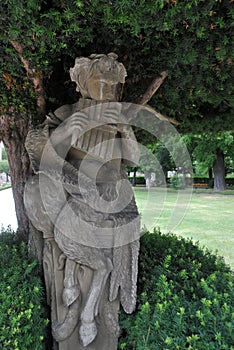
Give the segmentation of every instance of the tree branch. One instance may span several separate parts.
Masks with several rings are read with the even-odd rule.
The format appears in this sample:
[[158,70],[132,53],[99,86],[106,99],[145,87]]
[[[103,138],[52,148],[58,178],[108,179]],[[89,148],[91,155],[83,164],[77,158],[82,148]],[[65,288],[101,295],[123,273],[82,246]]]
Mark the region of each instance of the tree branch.
[[159,119],[162,120],[166,120],[175,125],[178,126],[180,123],[176,120],[175,119],[162,114],[159,112],[155,110],[155,109],[148,105],[144,105],[144,109],[148,110],[149,111],[153,114]]
[[166,71],[164,71],[160,73],[161,77],[155,78],[151,83],[144,94],[140,97],[138,101],[138,105],[135,105],[135,108],[131,107],[127,113],[127,119],[132,119],[141,109],[145,109],[149,111],[160,120],[166,120],[173,124],[177,126],[180,124],[178,121],[173,118],[164,115],[157,111],[153,108],[151,106],[147,105],[147,103],[157,91],[164,81],[168,74]]
[[31,69],[29,66],[29,61],[24,58],[23,58],[22,54],[23,56],[23,49],[21,45],[19,43],[12,40],[10,40],[10,42],[11,44],[19,55],[20,59],[23,64],[26,71],[28,75],[35,75],[35,69]]
[[165,71],[164,71],[160,73],[160,75],[161,77],[156,78],[152,81],[150,85],[147,89],[143,96],[141,96],[138,102],[138,104],[143,105],[145,105],[152,97],[162,84],[167,76],[169,74]]
[[23,48],[21,44],[15,41],[11,40],[10,41],[10,42],[13,47],[19,55],[19,57],[21,61],[22,62],[27,74],[30,78],[32,80],[35,92],[38,94],[37,103],[38,108],[39,106],[40,113],[41,115],[45,115],[46,107],[46,101],[45,101],[43,84],[42,75],[43,77],[42,71],[36,71],[36,69],[32,68],[30,68],[30,64],[29,60],[25,59],[23,56]]

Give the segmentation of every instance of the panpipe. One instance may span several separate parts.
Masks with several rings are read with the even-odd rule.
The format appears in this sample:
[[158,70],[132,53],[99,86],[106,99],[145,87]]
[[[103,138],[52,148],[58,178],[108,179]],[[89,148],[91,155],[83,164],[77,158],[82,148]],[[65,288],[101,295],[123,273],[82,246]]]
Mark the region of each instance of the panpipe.
[[72,147],[79,150],[84,152],[95,158],[99,158],[103,161],[107,161],[113,159],[115,152],[116,139],[118,131],[117,125],[102,125],[91,129],[78,136],[75,142],[73,137]]

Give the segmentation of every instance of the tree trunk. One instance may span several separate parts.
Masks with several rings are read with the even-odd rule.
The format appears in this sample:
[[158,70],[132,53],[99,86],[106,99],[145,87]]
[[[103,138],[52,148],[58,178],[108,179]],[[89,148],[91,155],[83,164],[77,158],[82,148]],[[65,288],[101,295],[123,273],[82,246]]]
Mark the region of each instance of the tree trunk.
[[213,172],[212,167],[209,167],[208,171],[208,175],[209,181],[211,181],[213,177]]
[[[9,164],[12,188],[15,205],[15,209],[18,223],[18,227],[17,234],[19,238],[28,242],[29,234],[29,222],[24,205],[24,187],[30,173],[30,163],[28,154],[25,148],[25,140],[30,127],[30,116],[20,116],[14,113],[14,106],[6,110],[4,115],[0,115],[0,138],[3,142],[5,146]],[[23,46],[20,42],[10,40],[10,42],[18,54],[28,76],[31,80],[33,84],[33,89],[37,96],[38,116],[41,122],[44,119],[46,107],[46,103],[44,94],[43,79],[43,72],[34,68],[30,61],[24,57]]]
[[209,178],[208,182],[209,188],[213,188],[213,183],[214,185],[213,180],[213,171],[212,167],[209,167],[208,170],[208,180]]
[[23,118],[6,115],[1,117],[0,123],[3,131],[2,138],[6,151],[8,159],[10,172],[13,195],[15,204],[15,208],[18,225],[17,236],[18,234],[19,239],[27,241],[28,239],[29,224],[27,214],[25,210],[23,198],[24,192],[24,187],[28,177],[30,170],[30,164],[28,155],[24,145],[25,141],[29,128],[29,121]]
[[136,186],[136,176],[137,168],[135,167],[134,166],[133,179],[132,185],[135,186]]
[[222,150],[218,149],[216,151],[216,158],[213,165],[214,175],[214,191],[223,191],[226,189],[225,178],[225,171],[224,154]]

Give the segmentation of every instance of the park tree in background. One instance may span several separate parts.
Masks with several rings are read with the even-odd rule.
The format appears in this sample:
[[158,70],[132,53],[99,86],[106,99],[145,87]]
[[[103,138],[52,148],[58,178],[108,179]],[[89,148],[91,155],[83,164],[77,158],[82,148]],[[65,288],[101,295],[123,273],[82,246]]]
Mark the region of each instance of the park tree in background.
[[[5,148],[4,147],[2,148],[0,148],[0,174],[3,173],[7,174],[6,175],[6,182],[9,182],[9,178],[10,172],[9,165],[7,157]],[[1,147],[1,144],[0,146]]]
[[154,143],[146,144],[146,146],[141,144],[141,157],[140,157],[138,170],[144,172],[146,176],[149,174],[154,173],[156,177],[155,181],[157,185],[166,185],[165,180],[167,177],[167,172],[176,168],[176,166],[171,156],[169,151],[166,146],[159,141],[155,141]]
[[234,12],[232,0],[215,1],[185,0],[108,1],[90,0],[43,1],[39,0],[2,0],[0,6],[0,46],[1,50],[0,69],[1,93],[0,100],[0,137],[6,148],[12,179],[12,185],[16,208],[16,212],[20,231],[28,233],[28,221],[23,204],[23,192],[25,183],[30,172],[29,160],[24,147],[25,139],[29,129],[43,121],[47,112],[67,103],[77,100],[74,86],[69,79],[68,71],[77,56],[86,56],[93,53],[107,53],[113,51],[119,55],[119,60],[123,62],[128,73],[123,96],[124,101],[138,102],[147,89],[162,72],[166,72],[167,77],[157,93],[150,101],[151,106],[164,115],[177,120],[179,124],[178,131],[183,132],[211,132],[229,131],[234,129],[233,106],[233,39],[232,26],[234,18]]
[[8,182],[9,169],[9,165],[7,160],[3,160],[1,161],[0,162],[0,174],[3,173],[5,173],[7,176],[7,180]]
[[[234,159],[234,137],[232,133],[226,132],[221,132],[217,135],[212,133],[206,133],[199,135],[190,135],[190,142],[193,143],[193,149],[192,153],[195,160],[201,163],[208,169],[212,168],[214,176],[214,191],[221,191],[225,190],[226,186],[225,181],[226,172],[225,161],[226,157],[229,163],[231,159]],[[188,141],[188,135],[187,138]]]
[[7,156],[5,148],[3,146],[2,151],[2,160],[7,160]]

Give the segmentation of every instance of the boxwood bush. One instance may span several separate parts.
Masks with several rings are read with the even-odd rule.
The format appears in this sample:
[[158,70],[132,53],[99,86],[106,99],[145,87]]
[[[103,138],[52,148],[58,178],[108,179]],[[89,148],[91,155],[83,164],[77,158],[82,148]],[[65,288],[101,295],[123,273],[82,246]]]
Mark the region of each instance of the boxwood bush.
[[27,245],[16,241],[13,234],[10,229],[0,233],[0,324],[0,349],[9,350],[40,350],[45,349],[46,326],[48,322],[46,318],[46,312],[43,306],[44,295],[43,290],[42,280],[40,276],[40,271],[36,261],[31,258],[28,252]]
[[[183,239],[171,234],[165,235],[156,230],[152,233],[146,232],[141,239],[141,248],[139,264],[138,301],[136,312],[131,316],[121,312],[120,319],[122,334],[119,343],[119,349],[136,350],[234,350],[234,277],[230,268],[225,264],[223,259],[189,240]],[[26,244],[15,241],[12,232],[8,231],[0,233],[0,349],[9,350],[45,350],[45,340],[48,321],[43,303],[45,299],[38,264],[29,256]]]
[[232,271],[224,262],[222,258],[199,246],[199,244],[176,236],[172,234],[165,235],[155,230],[154,232],[143,235],[141,241],[141,249],[139,262],[138,302],[136,312],[132,315],[121,314],[121,321],[122,335],[119,342],[119,349],[136,350],[225,350],[234,350],[234,277]]

